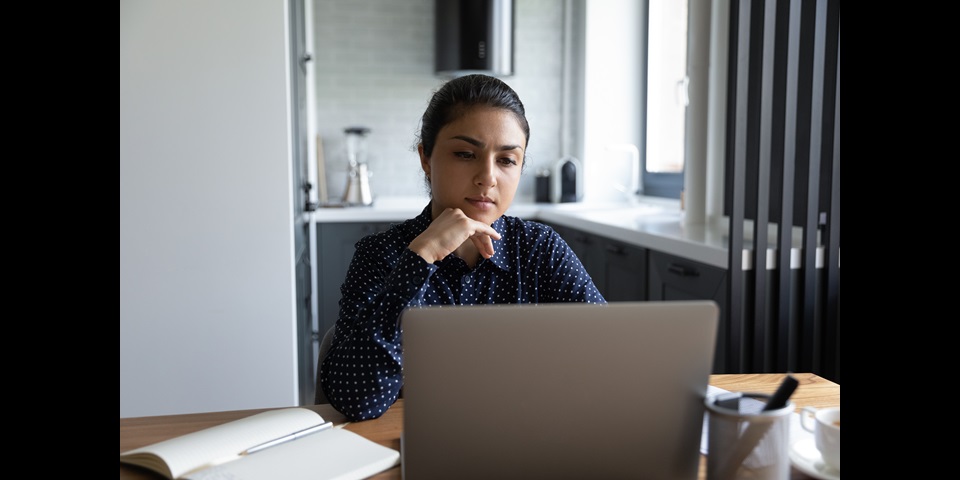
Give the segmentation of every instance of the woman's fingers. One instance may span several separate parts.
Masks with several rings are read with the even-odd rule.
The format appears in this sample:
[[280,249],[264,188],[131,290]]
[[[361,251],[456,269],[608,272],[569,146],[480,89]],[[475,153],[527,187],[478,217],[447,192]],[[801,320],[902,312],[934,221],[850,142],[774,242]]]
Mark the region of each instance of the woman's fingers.
[[473,221],[477,229],[476,233],[471,235],[470,239],[477,248],[480,254],[485,258],[489,258],[493,256],[495,252],[493,245],[493,239],[499,240],[501,237],[499,233],[490,226],[477,222]]
[[495,252],[492,244],[492,240],[490,235],[477,233],[469,238],[477,248],[481,256],[488,259],[493,256]]

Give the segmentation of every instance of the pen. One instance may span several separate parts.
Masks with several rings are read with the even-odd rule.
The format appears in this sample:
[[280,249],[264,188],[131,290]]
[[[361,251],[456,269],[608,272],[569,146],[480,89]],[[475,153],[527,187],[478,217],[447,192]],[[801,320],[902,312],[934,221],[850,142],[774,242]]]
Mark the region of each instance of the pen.
[[267,448],[300,438],[304,436],[324,430],[333,426],[332,422],[327,422],[322,424],[307,428],[260,444],[249,448],[240,453],[241,456],[248,455]]

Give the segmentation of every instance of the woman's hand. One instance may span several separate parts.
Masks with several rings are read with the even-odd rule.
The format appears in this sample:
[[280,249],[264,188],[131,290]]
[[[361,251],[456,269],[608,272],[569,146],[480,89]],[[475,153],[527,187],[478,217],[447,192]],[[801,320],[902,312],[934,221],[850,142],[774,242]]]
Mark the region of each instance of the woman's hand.
[[456,250],[469,239],[484,258],[489,258],[494,255],[493,239],[501,239],[500,234],[490,226],[469,218],[461,209],[447,208],[436,218],[432,221],[428,228],[410,243],[409,248],[430,263],[440,260]]

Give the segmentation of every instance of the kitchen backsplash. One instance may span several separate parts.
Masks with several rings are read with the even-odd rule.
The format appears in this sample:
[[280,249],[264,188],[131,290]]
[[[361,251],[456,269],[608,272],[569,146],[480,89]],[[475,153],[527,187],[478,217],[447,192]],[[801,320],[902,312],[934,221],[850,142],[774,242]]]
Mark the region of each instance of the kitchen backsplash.
[[[342,196],[346,183],[347,162],[344,150],[344,127],[362,125],[372,129],[367,138],[371,190],[375,196],[424,195],[425,187],[415,147],[420,119],[431,93],[446,80],[434,75],[434,0],[314,0],[314,52],[316,75],[316,119],[326,162],[327,188],[329,200],[337,200]],[[528,161],[517,198],[533,198],[536,172],[555,163],[561,157],[561,98],[563,2],[555,0],[515,0],[515,76],[502,78],[517,91],[524,103],[531,128],[531,139],[527,154]]]

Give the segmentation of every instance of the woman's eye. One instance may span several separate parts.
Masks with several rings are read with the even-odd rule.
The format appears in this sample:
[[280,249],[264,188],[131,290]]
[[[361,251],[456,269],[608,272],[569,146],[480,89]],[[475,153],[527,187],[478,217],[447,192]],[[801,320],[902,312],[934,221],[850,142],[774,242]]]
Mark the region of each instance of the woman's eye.
[[499,159],[500,163],[507,165],[516,165],[517,161],[515,159],[508,157],[507,157]]
[[454,152],[454,155],[458,157],[459,158],[469,159],[474,158],[474,156],[472,152],[466,151],[463,151],[459,152]]

